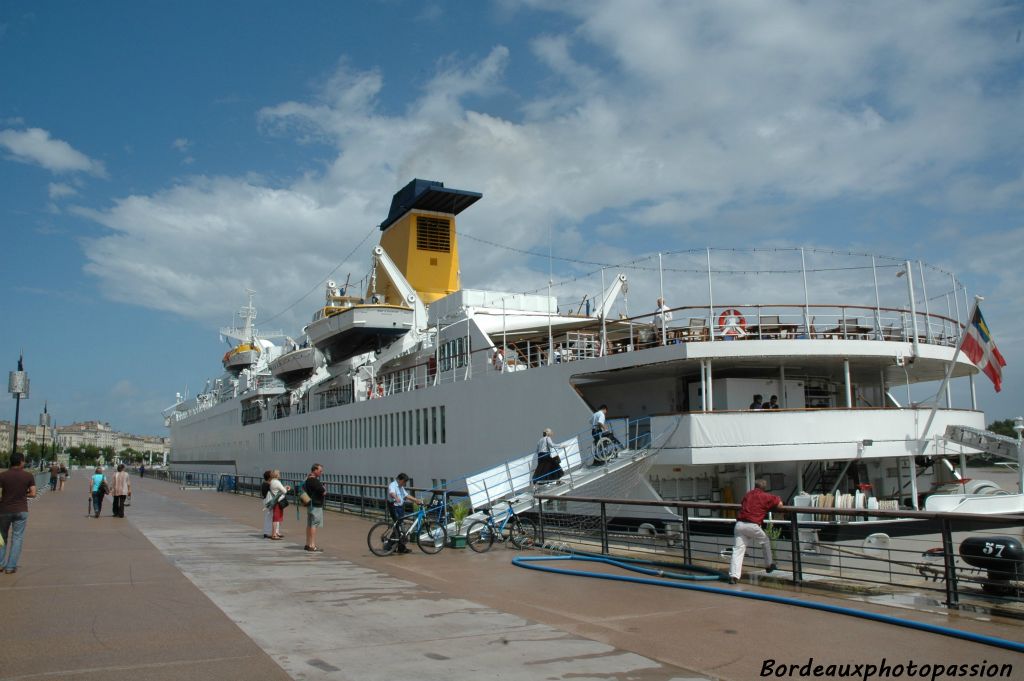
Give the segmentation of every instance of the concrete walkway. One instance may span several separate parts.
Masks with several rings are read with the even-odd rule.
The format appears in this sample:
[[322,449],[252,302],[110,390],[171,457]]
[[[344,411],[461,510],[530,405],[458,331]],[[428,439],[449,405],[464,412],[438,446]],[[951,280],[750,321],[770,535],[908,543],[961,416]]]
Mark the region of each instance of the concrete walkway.
[[[20,627],[8,628],[0,653],[0,679],[96,678],[114,675],[135,679],[480,679],[483,675],[500,679],[754,679],[767,659],[801,666],[812,656],[817,664],[934,664],[1009,663],[1024,668],[1019,655],[1004,650],[863,620],[709,594],[545,574],[510,566],[514,552],[497,545],[488,555],[449,549],[433,557],[419,553],[377,559],[364,543],[369,520],[329,513],[319,541],[325,554],[303,552],[302,524],[288,508],[282,542],[261,539],[262,512],[256,499],[212,492],[183,491],[170,483],[133,479],[135,494],[127,519],[85,517],[85,476],[80,472],[64,493],[47,495],[32,504],[22,565],[16,575],[0,575],[0,610],[19,613]],[[855,607],[1016,640],[1024,638],[1022,623],[886,608],[859,603]]]

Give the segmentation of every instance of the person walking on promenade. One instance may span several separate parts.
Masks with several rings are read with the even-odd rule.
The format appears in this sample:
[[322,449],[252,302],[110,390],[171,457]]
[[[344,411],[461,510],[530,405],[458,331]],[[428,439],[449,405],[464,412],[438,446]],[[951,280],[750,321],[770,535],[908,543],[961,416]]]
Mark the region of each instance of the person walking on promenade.
[[326,490],[320,479],[324,468],[318,463],[313,463],[310,473],[303,485],[303,489],[309,497],[309,504],[307,508],[307,521],[305,550],[311,552],[321,552],[322,550],[316,543],[317,529],[323,526],[324,503]]
[[281,507],[280,502],[291,488],[284,485],[280,480],[280,471],[275,469],[271,472],[270,487],[265,503],[272,509],[272,533],[270,538],[274,540],[279,540],[284,538],[280,532],[280,528],[283,517],[283,510]]
[[59,467],[56,462],[52,462],[49,468],[50,477],[49,478],[49,486],[51,491],[56,491],[59,475]]
[[773,560],[770,541],[761,526],[767,513],[784,505],[780,497],[767,492],[768,485],[766,479],[756,479],[754,488],[744,495],[734,531],[735,538],[729,571],[730,583],[736,584],[741,576],[743,560],[748,545],[755,542],[762,548],[766,572],[773,572],[777,567]]
[[[393,481],[389,484],[387,494],[388,508],[389,513],[393,521],[397,522],[401,520],[405,515],[404,505],[407,500],[419,504],[424,504],[421,500],[409,495],[405,488],[405,485],[409,479],[408,475],[404,473],[399,473]],[[412,552],[406,546],[406,538],[404,533],[400,533],[399,540],[398,553],[408,553]]]
[[36,497],[36,487],[33,475],[24,470],[24,454],[15,451],[10,458],[10,468],[0,475],[0,536],[3,540],[0,544],[0,571],[9,574],[16,573],[28,517],[27,499]]
[[124,464],[118,464],[117,471],[114,476],[112,488],[113,504],[113,516],[123,518],[125,518],[125,502],[127,498],[131,493],[129,475]]
[[68,470],[65,464],[61,463],[59,468],[59,472],[58,491],[63,491],[68,477]]
[[145,464],[143,463],[144,464],[140,464],[139,471],[139,476],[140,478],[144,478],[145,472]]
[[105,478],[102,467],[98,466],[95,470],[94,474],[91,478],[91,493],[94,517],[99,518],[101,513],[104,497],[109,494],[109,486]]
[[272,508],[267,506],[265,501],[270,490],[270,482],[272,470],[265,470],[263,476],[263,480],[260,490],[260,497],[264,515],[263,534],[263,539],[269,539],[272,537],[273,529],[272,525],[273,521],[273,517]]

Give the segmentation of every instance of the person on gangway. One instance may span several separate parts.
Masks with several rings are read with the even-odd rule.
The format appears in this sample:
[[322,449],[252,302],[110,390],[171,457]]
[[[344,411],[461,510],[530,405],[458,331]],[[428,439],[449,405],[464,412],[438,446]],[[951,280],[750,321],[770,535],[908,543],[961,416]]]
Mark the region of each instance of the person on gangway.
[[593,441],[596,446],[602,437],[607,438],[621,449],[625,448],[615,435],[613,431],[606,421],[608,409],[607,405],[603,404],[593,414],[591,422],[591,426]]

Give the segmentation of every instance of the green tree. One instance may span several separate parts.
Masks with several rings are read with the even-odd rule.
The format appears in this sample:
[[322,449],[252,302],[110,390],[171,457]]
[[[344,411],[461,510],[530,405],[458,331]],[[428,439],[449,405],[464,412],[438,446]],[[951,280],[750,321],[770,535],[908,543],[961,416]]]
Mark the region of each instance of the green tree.
[[1005,419],[1003,420],[995,421],[987,426],[988,430],[997,434],[1015,438],[1018,436],[1013,429],[1014,421],[1013,419]]
[[100,450],[94,445],[90,444],[85,446],[82,456],[82,464],[88,466],[95,466],[100,455]]

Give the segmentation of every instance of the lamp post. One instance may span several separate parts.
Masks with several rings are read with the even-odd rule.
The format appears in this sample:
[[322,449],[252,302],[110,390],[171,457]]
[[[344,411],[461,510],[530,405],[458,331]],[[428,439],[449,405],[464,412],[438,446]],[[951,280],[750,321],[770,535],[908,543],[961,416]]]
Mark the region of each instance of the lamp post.
[[41,459],[44,463],[46,460],[46,430],[50,423],[50,416],[48,413],[47,401],[44,401],[44,411],[40,416],[39,422],[43,429],[41,445]]
[[27,374],[24,370],[23,361],[23,355],[19,355],[17,371],[9,372],[9,381],[8,392],[16,399],[16,410],[13,433],[11,454],[13,455],[17,450],[18,429],[20,412],[20,402],[22,398],[28,399],[29,393],[29,380]]
[[1024,437],[1021,436],[1024,431],[1024,417],[1019,416],[1014,419],[1013,428],[1017,435],[1018,465],[1018,481],[1021,494],[1024,494]]

